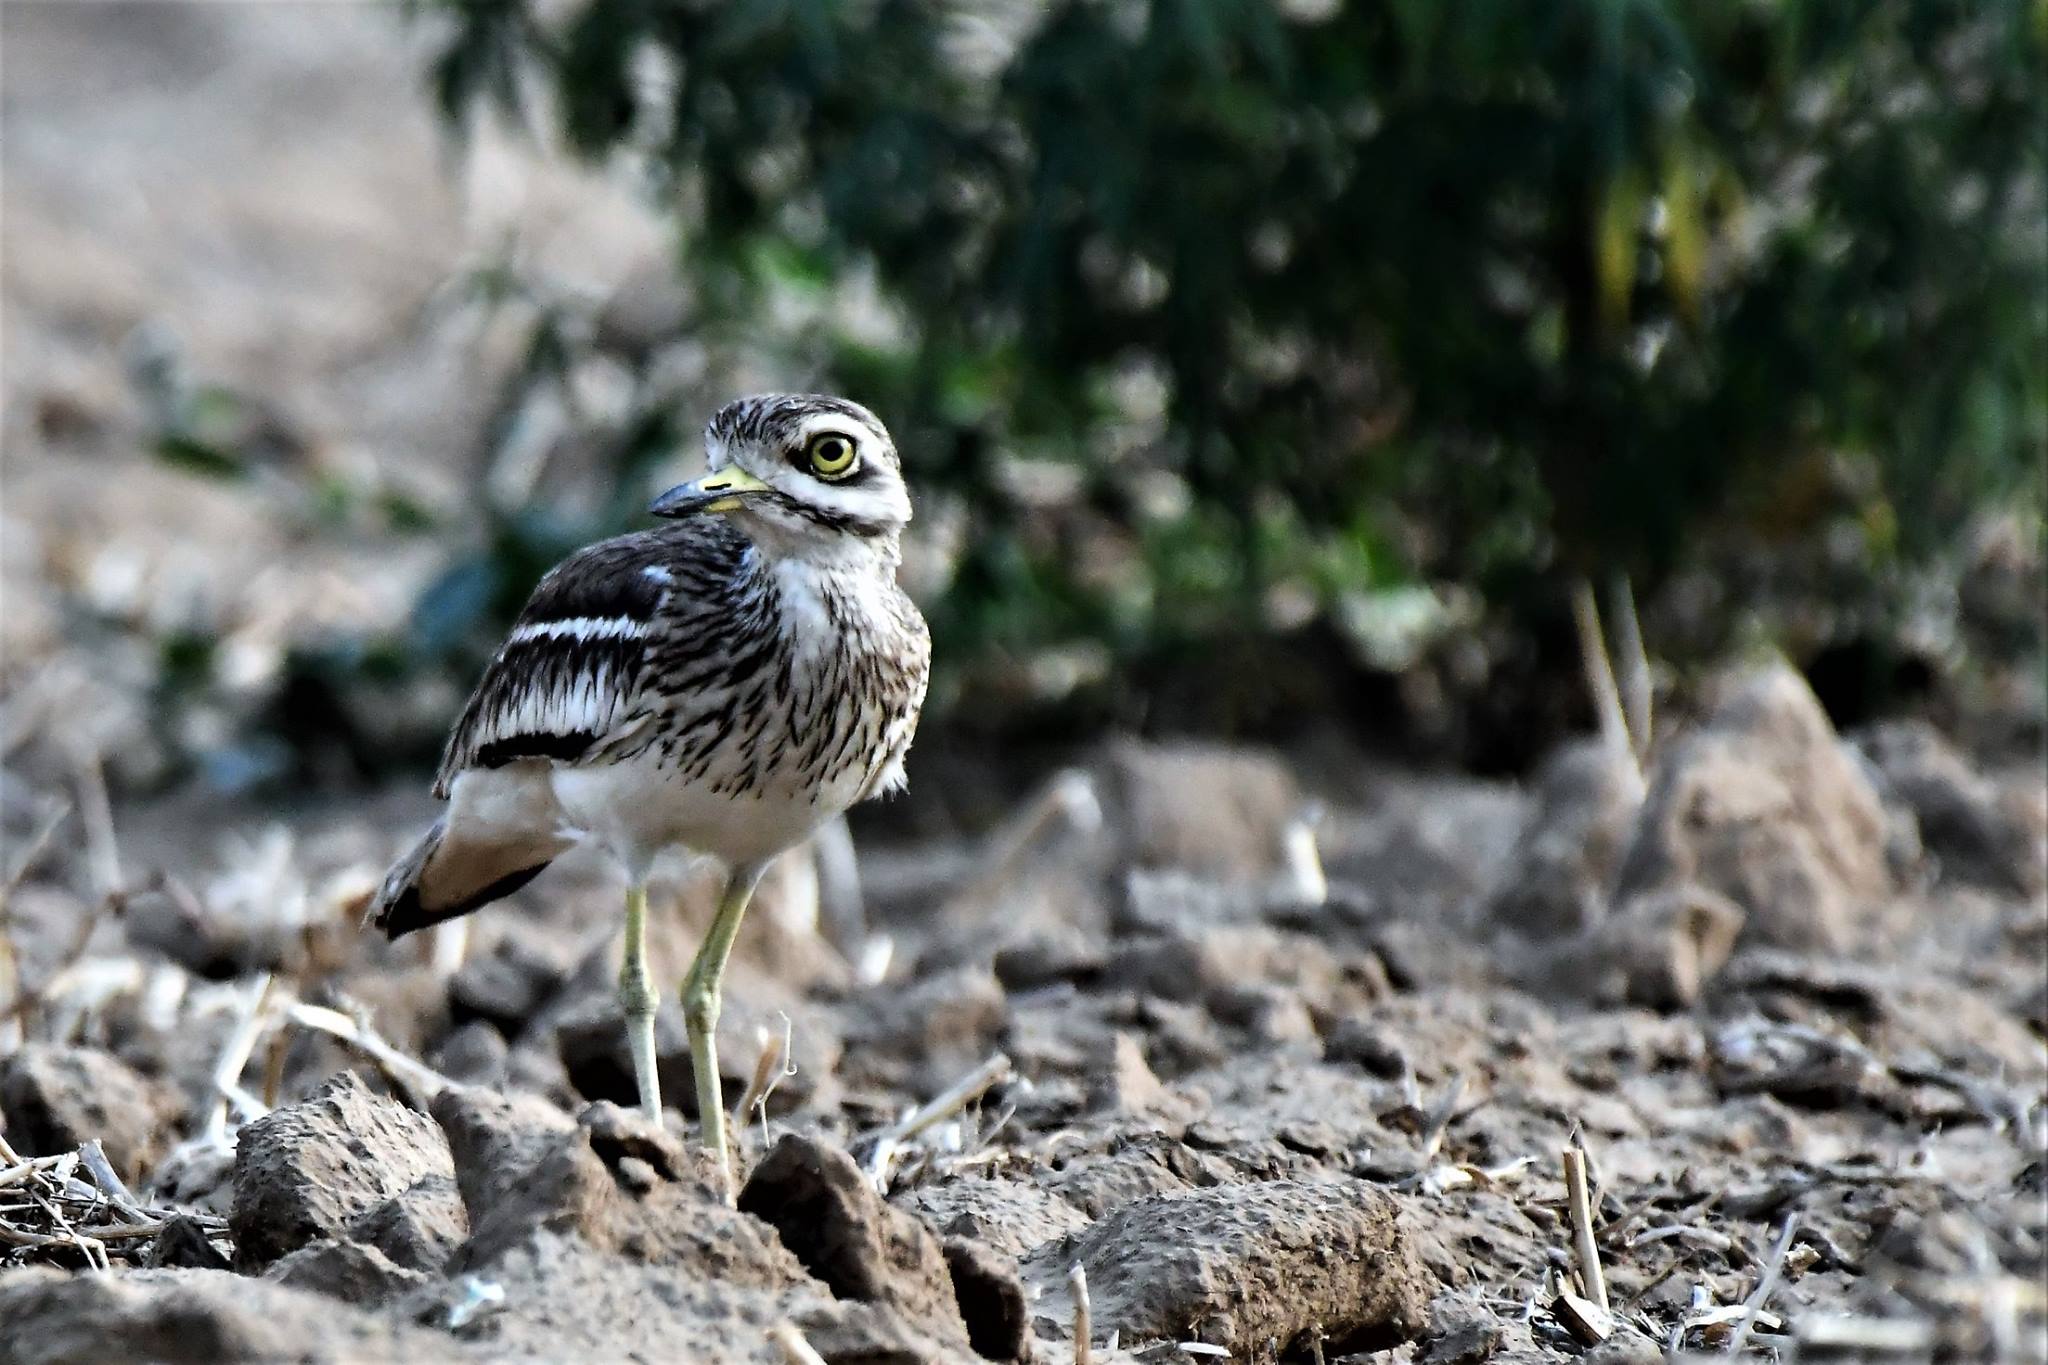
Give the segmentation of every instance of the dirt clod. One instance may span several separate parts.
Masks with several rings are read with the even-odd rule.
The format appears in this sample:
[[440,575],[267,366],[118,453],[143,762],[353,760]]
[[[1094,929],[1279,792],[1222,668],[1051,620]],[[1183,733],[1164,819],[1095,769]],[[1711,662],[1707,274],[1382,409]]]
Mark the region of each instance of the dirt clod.
[[53,1155],[73,1150],[89,1139],[100,1138],[112,1165],[125,1181],[135,1184],[162,1154],[167,1134],[180,1109],[170,1088],[136,1072],[116,1057],[96,1049],[29,1044],[0,1064],[0,1115],[10,1143],[24,1155]]
[[1016,1263],[986,1244],[968,1237],[947,1237],[941,1246],[971,1347],[984,1358],[1000,1361],[1021,1361],[1030,1358],[1032,1338],[1027,1300]]
[[381,1202],[408,1189],[425,1176],[455,1174],[447,1140],[429,1119],[393,1101],[372,1094],[353,1073],[343,1073],[304,1101],[276,1111],[243,1127],[237,1144],[230,1229],[236,1240],[236,1267],[253,1272],[314,1239],[342,1236],[351,1222]]
[[430,1109],[450,1148],[457,1184],[472,1225],[480,1223],[486,1213],[512,1195],[561,1137],[575,1126],[570,1116],[538,1097],[518,1092],[501,1093],[468,1087],[450,1087],[435,1098]]
[[1921,845],[1939,860],[1942,876],[2021,896],[2038,896],[2048,884],[2048,803],[2037,772],[2018,782],[2002,784],[1972,770],[1962,756],[1932,727],[1921,721],[1898,721],[1875,726],[1857,736],[1858,746],[1883,777],[1887,793],[1905,806],[1916,820]]
[[1131,741],[1115,745],[1104,767],[1101,784],[1107,816],[1130,862],[1140,867],[1179,868],[1232,880],[1254,880],[1272,874],[1285,864],[1285,829],[1302,809],[1302,798],[1291,773],[1269,753],[1198,743],[1148,744]]
[[469,1219],[456,1182],[450,1176],[435,1174],[424,1177],[405,1190],[371,1207],[352,1222],[347,1233],[353,1240],[375,1248],[399,1266],[423,1272],[437,1273],[469,1233]]
[[1589,740],[1563,746],[1545,763],[1536,780],[1534,808],[1504,866],[1504,876],[1489,898],[1488,915],[1499,927],[1536,939],[1569,936],[1590,928],[1607,914],[1608,896],[1644,796],[1643,782],[1629,756],[1600,741]]
[[1072,1311],[1065,1286],[1068,1267],[1076,1261],[1086,1268],[1096,1332],[1119,1331],[1125,1339],[1199,1340],[1254,1361],[1289,1355],[1320,1331],[1327,1356],[1391,1346],[1419,1334],[1434,1285],[1406,1235],[1392,1196],[1359,1182],[1276,1182],[1147,1197],[1117,1208],[1084,1232],[1040,1250],[1026,1264],[1027,1279],[1042,1289],[1036,1312],[1040,1335],[1063,1337]]
[[455,1360],[472,1358],[462,1343],[354,1307],[327,1296],[216,1270],[144,1270],[122,1276],[70,1275],[38,1268],[13,1273],[0,1280],[1,1359],[12,1365],[80,1365],[121,1360],[204,1361],[217,1365],[288,1360],[316,1365],[369,1360]]
[[966,1177],[924,1185],[894,1197],[898,1205],[920,1214],[930,1225],[946,1235],[973,1239],[1018,1259],[1035,1248],[1086,1225],[1088,1218],[1078,1209],[1037,1182]]
[[792,1134],[783,1137],[755,1168],[738,1198],[738,1209],[766,1221],[807,1270],[838,1298],[889,1306],[947,1336],[966,1338],[941,1243],[919,1217],[881,1202],[849,1155],[812,1138]]
[[1840,950],[1851,947],[1874,904],[1892,890],[1885,811],[1871,782],[1841,744],[1809,687],[1797,673],[1782,665],[1744,677],[1700,729],[1677,742],[1658,766],[1618,880],[1617,899],[1693,882],[1726,897],[1746,912],[1745,941],[1783,947]]
[[386,1303],[430,1284],[429,1275],[400,1265],[376,1247],[345,1240],[323,1238],[296,1249],[269,1266],[263,1277],[277,1283],[321,1293],[348,1303],[366,1305]]
[[601,1112],[553,1137],[544,1153],[495,1201],[471,1208],[475,1232],[448,1263],[451,1275],[534,1257],[538,1249],[567,1238],[606,1257],[644,1265],[694,1267],[722,1281],[774,1289],[802,1282],[801,1269],[766,1226],[725,1206],[709,1157],[668,1140],[635,1141],[614,1113]]
[[189,1216],[180,1214],[168,1219],[156,1235],[144,1256],[144,1265],[153,1268],[188,1268],[226,1270],[230,1268],[229,1259],[213,1243],[199,1223]]
[[1521,975],[1532,985],[1557,998],[1675,1009],[1697,1003],[1705,986],[1728,963],[1746,918],[1742,910],[1724,896],[1690,883],[1635,896],[1577,938],[1538,949]]

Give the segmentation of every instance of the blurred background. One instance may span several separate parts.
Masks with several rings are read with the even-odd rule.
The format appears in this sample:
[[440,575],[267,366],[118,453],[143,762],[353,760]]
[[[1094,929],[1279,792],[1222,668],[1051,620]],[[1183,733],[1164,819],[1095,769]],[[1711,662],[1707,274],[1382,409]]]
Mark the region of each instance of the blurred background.
[[532,580],[575,544],[637,524],[649,494],[699,466],[702,420],[731,395],[772,387],[842,391],[874,406],[897,431],[919,501],[907,579],[934,624],[940,668],[920,754],[1031,758],[1114,729],[1352,745],[1510,775],[1594,720],[1574,603],[1600,611],[1626,675],[1681,710],[1700,666],[1771,647],[1805,670],[1838,724],[1926,711],[1993,744],[2038,743],[2043,700],[2042,513],[2048,370],[2042,71],[2048,14],[2039,4],[1569,3],[868,3],[465,0],[407,5],[11,4],[5,14],[5,745],[16,767],[102,757],[116,790],[301,791],[416,776]]

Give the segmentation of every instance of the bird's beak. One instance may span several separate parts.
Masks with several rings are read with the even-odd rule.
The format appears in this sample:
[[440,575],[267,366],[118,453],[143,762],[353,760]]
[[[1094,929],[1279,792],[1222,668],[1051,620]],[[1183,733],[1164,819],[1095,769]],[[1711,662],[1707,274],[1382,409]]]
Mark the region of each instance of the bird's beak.
[[768,490],[769,484],[736,467],[730,467],[695,481],[679,485],[660,495],[649,507],[650,514],[658,517],[675,518],[701,513],[724,513],[738,508],[747,498]]

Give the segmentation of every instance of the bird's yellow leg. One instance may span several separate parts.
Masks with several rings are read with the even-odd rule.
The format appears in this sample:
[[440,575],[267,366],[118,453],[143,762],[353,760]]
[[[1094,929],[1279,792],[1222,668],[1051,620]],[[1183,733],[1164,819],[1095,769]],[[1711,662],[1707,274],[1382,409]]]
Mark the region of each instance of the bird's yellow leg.
[[641,1110],[658,1127],[662,1121],[662,1105],[656,1061],[654,1026],[658,1000],[647,966],[645,950],[646,887],[637,880],[627,891],[625,941],[619,980],[619,996],[625,1022]]
[[703,1144],[715,1154],[725,1181],[727,1198],[731,1198],[731,1166],[727,1146],[715,1033],[721,1007],[720,980],[743,917],[765,864],[744,864],[731,870],[711,926],[683,983],[682,1000],[691,1056]]

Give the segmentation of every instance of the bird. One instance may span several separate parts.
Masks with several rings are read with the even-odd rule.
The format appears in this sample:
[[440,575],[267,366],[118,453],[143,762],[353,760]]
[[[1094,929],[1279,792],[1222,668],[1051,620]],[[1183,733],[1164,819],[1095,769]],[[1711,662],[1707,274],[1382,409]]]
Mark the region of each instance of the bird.
[[594,842],[621,867],[627,886],[619,994],[641,1111],[663,1123],[653,1027],[659,1000],[646,963],[647,878],[655,858],[670,850],[717,861],[726,876],[714,916],[681,988],[702,1139],[731,1187],[716,1047],[723,970],[755,886],[769,862],[860,801],[899,789],[930,677],[930,637],[924,618],[896,580],[911,505],[896,444],[874,412],[842,397],[768,393],[728,403],[705,426],[706,476],[662,492],[648,510],[662,525],[585,546],[542,577],[454,723],[433,786],[447,811],[390,870],[372,899],[367,917],[391,939],[474,911],[523,887],[572,846]]

